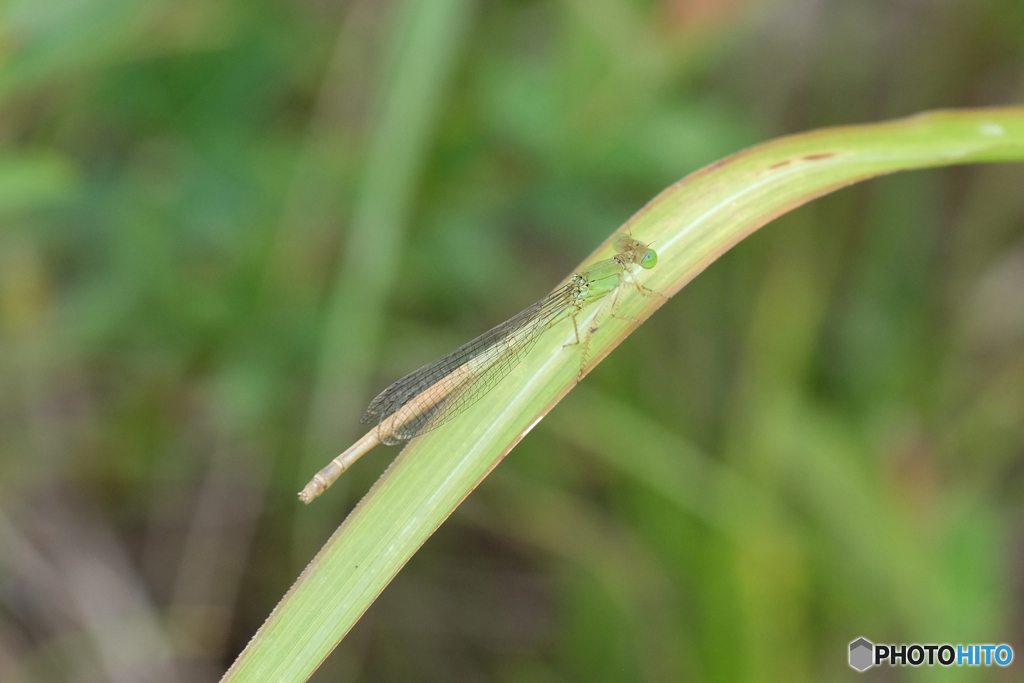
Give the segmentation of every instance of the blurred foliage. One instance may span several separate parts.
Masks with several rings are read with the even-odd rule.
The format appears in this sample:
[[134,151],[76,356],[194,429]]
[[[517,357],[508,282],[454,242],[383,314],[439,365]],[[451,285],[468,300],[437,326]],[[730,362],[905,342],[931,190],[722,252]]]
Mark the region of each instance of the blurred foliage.
[[[363,405],[385,384],[467,340],[537,299],[652,195],[691,170],[762,139],[821,126],[889,118],[931,108],[1014,102],[1024,94],[1024,10],[1018,0],[877,1],[811,0],[452,0],[431,16],[417,0],[326,2],[315,0],[8,0],[0,12],[0,681],[217,680],[302,568],[397,450],[369,456],[313,507],[300,510],[294,494],[315,470],[349,443]],[[530,435],[422,548],[313,680],[854,680],[845,648],[858,635],[880,642],[1008,642],[1023,652],[1021,504],[1024,494],[1024,171],[1016,165],[914,173],[855,186],[787,215],[722,258],[620,347]],[[1013,680],[1014,670],[920,670],[892,670],[892,680]],[[411,75],[394,67],[409,48],[425,56]]]

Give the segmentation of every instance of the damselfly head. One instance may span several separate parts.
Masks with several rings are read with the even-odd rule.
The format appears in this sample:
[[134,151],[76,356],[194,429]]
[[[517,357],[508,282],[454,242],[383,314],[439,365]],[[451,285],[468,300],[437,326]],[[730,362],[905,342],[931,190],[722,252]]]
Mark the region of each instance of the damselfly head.
[[658,260],[657,253],[646,244],[635,239],[631,235],[624,233],[619,233],[613,243],[613,247],[615,251],[623,256],[622,262],[635,263],[640,265],[645,269],[651,269],[656,265]]

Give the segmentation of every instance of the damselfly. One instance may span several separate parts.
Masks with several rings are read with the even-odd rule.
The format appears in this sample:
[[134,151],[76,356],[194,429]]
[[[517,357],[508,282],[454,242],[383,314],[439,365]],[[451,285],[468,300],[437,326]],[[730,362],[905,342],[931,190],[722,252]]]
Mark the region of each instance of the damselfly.
[[[356,460],[379,443],[391,445],[410,440],[451,420],[473,404],[510,373],[543,332],[567,317],[572,319],[577,340],[565,346],[581,344],[576,318],[585,306],[614,292],[610,313],[615,317],[620,285],[627,279],[646,297],[652,293],[634,280],[631,271],[634,264],[649,270],[657,264],[657,255],[654,250],[627,234],[619,234],[613,244],[616,256],[599,262],[576,274],[564,285],[517,315],[443,357],[426,365],[393,383],[372,401],[360,421],[376,424],[369,432],[315,475],[299,494],[299,499],[308,504],[325,490]],[[584,338],[580,376],[585,366],[590,336],[589,329]]]

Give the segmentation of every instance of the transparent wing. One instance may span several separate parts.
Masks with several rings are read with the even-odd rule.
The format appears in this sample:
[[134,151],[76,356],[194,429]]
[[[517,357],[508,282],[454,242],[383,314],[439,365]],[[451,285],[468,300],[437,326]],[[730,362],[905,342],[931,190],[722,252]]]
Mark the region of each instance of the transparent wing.
[[[540,334],[571,309],[578,285],[572,281],[515,316],[441,358],[420,368],[395,382],[379,394],[370,404],[360,421],[379,424],[407,406],[408,418],[382,436],[382,441],[389,445],[413,438],[446,423],[478,400],[506,376],[532,347]],[[427,405],[418,406],[412,401],[430,388],[441,398]]]

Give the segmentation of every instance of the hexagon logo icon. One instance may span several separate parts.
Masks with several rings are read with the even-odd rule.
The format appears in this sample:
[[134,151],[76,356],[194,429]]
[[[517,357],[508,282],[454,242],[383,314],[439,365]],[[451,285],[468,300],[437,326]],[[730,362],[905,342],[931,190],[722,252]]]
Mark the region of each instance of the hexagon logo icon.
[[849,665],[856,670],[861,672],[873,666],[873,644],[864,638],[859,638],[849,644]]

